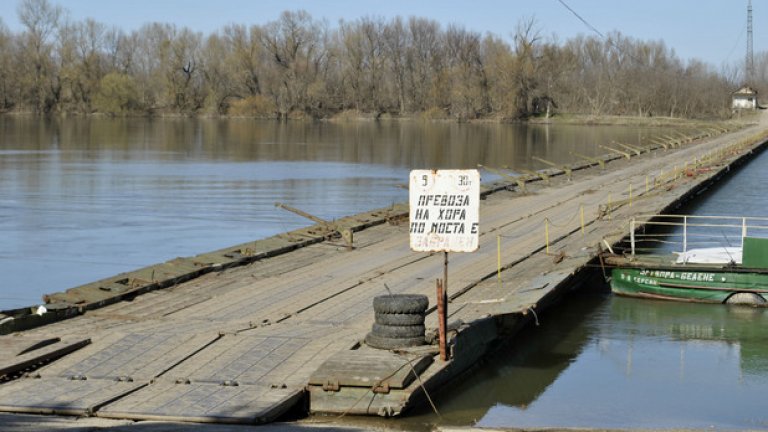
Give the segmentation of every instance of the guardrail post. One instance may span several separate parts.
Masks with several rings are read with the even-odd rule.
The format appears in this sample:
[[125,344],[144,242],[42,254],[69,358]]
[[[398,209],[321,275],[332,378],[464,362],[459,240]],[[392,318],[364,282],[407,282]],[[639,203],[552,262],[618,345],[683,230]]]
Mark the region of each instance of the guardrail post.
[[635,246],[635,218],[632,218],[630,222],[630,232],[631,250],[631,254],[634,258],[636,249]]
[[747,228],[746,217],[745,217],[743,218],[742,219],[742,249],[743,247],[744,238],[747,236]]
[[687,252],[687,221],[688,217],[684,215],[683,219],[684,223],[683,224],[683,252]]

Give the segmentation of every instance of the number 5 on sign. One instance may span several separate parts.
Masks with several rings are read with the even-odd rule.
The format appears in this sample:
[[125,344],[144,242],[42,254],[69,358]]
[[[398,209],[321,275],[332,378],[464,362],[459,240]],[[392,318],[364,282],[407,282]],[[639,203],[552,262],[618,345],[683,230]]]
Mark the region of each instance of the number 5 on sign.
[[479,224],[480,177],[478,170],[412,170],[410,176],[409,188],[410,220],[409,228],[411,249],[415,251],[471,252],[478,248]]

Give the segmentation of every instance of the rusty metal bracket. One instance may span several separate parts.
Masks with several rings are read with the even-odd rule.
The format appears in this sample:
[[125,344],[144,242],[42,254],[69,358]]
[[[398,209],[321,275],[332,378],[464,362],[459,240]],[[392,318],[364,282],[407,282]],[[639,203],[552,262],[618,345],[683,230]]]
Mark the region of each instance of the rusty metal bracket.
[[375,393],[382,394],[386,394],[390,393],[390,387],[388,382],[384,382],[376,385],[372,388],[372,392]]
[[340,391],[340,386],[338,380],[328,380],[322,387],[324,391],[331,391],[336,392]]

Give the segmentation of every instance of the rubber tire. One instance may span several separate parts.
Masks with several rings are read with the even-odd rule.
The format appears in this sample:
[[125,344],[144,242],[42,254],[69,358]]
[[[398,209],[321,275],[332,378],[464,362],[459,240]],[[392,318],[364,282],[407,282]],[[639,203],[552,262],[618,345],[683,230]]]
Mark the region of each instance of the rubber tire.
[[759,295],[760,294],[752,293],[739,292],[731,295],[726,301],[726,304],[739,305],[753,305],[751,306],[766,304],[766,299]]
[[376,335],[372,333],[368,333],[365,338],[365,343],[369,346],[375,348],[388,350],[423,345],[425,344],[425,340],[424,336],[411,338],[389,338]]
[[413,314],[391,313],[375,313],[375,323],[383,325],[405,326],[418,325],[424,325],[425,317],[423,313]]
[[374,322],[371,333],[378,336],[389,338],[406,338],[420,337],[424,338],[425,332],[425,325],[409,325],[403,326],[383,325],[375,323]]
[[423,314],[426,310],[429,303],[428,299],[425,295],[415,294],[394,294],[392,295],[386,295],[378,296],[373,299],[373,308],[376,313],[403,314]]

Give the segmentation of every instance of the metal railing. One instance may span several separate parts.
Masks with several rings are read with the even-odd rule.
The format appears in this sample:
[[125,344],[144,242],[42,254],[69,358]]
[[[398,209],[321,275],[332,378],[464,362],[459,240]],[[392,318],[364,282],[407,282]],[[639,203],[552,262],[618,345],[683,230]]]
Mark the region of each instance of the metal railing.
[[675,215],[662,214],[664,215],[641,215],[631,219],[629,225],[629,248],[632,255],[639,253],[652,253],[666,250],[670,252],[686,252],[692,248],[717,247],[743,247],[743,237],[751,236],[760,237],[768,237],[768,218],[756,217]]

